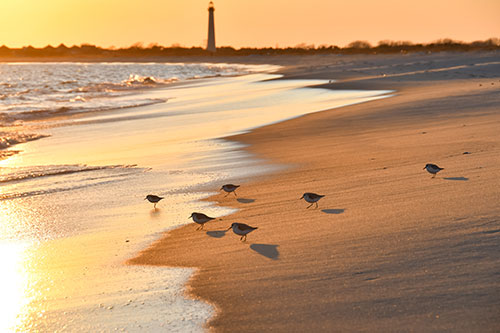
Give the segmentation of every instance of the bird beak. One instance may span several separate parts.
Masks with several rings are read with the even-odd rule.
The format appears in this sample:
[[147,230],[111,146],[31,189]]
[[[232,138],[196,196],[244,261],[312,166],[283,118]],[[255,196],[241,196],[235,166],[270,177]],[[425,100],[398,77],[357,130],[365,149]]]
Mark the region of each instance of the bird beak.
[[231,225],[229,228],[224,231],[226,231],[230,230],[232,227]]
[[142,200],[146,200],[148,198],[146,197]]
[[302,196],[302,197],[297,200],[299,200],[303,199],[304,196]]
[[189,216],[188,219],[192,218],[192,216]]
[[425,166],[422,170],[426,169],[426,168]]

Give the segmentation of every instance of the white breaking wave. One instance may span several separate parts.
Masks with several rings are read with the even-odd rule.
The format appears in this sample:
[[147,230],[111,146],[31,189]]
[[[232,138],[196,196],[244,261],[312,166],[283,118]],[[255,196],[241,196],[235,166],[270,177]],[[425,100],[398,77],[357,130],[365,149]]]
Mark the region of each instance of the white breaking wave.
[[268,70],[269,66],[260,66],[229,64],[140,63],[5,63],[0,65],[0,125],[7,125],[17,121],[39,120],[50,117],[99,110],[132,107],[164,102],[166,100],[145,100],[140,97],[140,92],[146,89],[161,87],[176,82],[191,79],[219,76],[231,76],[245,74],[258,71]]
[[23,143],[30,141],[32,141],[45,137],[47,137],[47,135],[39,134],[30,134],[18,133],[4,132],[0,132],[0,149],[3,149],[8,148],[16,144]]

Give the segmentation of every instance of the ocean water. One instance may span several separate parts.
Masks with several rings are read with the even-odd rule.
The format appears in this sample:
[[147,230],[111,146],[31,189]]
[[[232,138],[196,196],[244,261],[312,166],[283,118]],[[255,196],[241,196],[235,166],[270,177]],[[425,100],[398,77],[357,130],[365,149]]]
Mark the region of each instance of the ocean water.
[[[0,330],[41,331],[75,330],[82,331],[202,331],[203,324],[214,314],[214,307],[202,301],[184,298],[184,285],[194,270],[124,265],[125,261],[160,237],[167,230],[188,223],[191,212],[200,211],[213,216],[225,216],[234,210],[201,201],[227,182],[243,183],[250,178],[280,169],[241,150],[241,144],[224,140],[227,136],[308,113],[386,97],[390,91],[335,91],[311,87],[326,82],[319,80],[281,80],[276,66],[217,64],[32,63],[28,64],[0,64],[0,238],[1,253],[9,253],[4,283],[0,290],[5,295],[0,302]],[[156,210],[143,198],[150,193],[165,197]],[[211,229],[227,228],[227,222],[212,222]]]

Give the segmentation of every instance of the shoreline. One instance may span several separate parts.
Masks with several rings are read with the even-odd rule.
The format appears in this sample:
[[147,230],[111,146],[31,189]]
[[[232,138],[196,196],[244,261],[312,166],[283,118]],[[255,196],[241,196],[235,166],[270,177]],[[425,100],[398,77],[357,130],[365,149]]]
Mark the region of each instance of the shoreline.
[[[206,199],[241,210],[207,226],[207,233],[195,232],[190,224],[171,231],[127,263],[134,264],[197,268],[188,284],[187,291],[194,299],[200,298],[214,307],[216,313],[207,324],[208,328],[222,331],[303,330],[406,330],[418,327],[428,330],[456,329],[461,330],[493,330],[498,321],[492,316],[499,307],[494,295],[482,298],[479,290],[494,290],[494,275],[486,267],[500,264],[489,252],[499,213],[494,203],[498,196],[496,185],[494,158],[498,152],[498,136],[494,130],[499,121],[497,92],[500,85],[498,65],[464,67],[451,74],[446,71],[426,71],[431,62],[410,65],[425,68],[417,74],[356,81],[337,81],[327,85],[332,88],[370,85],[372,89],[382,90],[390,85],[398,92],[394,97],[319,112],[253,130],[247,133],[225,138],[249,145],[244,149],[272,163],[292,166],[279,173],[260,177],[242,185],[239,193],[242,203],[219,195]],[[296,67],[285,73],[285,78],[310,77],[321,71],[318,78],[334,76],[344,69],[337,64],[327,65],[322,60],[310,66]],[[472,239],[487,247],[474,248],[484,256],[477,262],[459,250],[453,257],[440,255],[456,242],[458,236]],[[222,232],[235,220],[260,227],[257,231],[249,235],[247,243],[240,243],[234,234]],[[374,67],[359,74],[380,75],[394,64],[393,56],[380,65],[368,57],[357,57],[357,66]],[[428,175],[421,170],[427,161],[445,165],[445,172],[457,172],[428,185]],[[306,190],[326,194],[317,211],[306,211],[298,198]],[[442,265],[454,274],[459,266],[463,279],[440,276]],[[470,158],[482,167],[460,168],[463,158]],[[473,61],[461,55],[443,61],[466,64]],[[253,317],[253,321],[243,322],[232,320],[243,312]],[[454,203],[440,195],[440,191],[452,191]],[[415,267],[427,269],[429,277],[418,274]],[[478,222],[473,218],[478,213],[490,223]],[[467,225],[469,233],[463,233],[456,222]],[[396,59],[408,64],[410,56],[404,55]],[[439,242],[435,239],[437,229],[445,235]],[[453,287],[458,291],[447,298],[443,296]],[[482,267],[477,271],[465,267],[471,264]],[[481,200],[468,198],[481,192]],[[356,71],[351,71],[343,77],[355,77]],[[438,257],[439,266],[427,257]],[[465,304],[475,304],[464,313]],[[481,235],[492,235],[486,242]],[[417,291],[427,290],[423,298]],[[411,257],[411,266],[403,259]],[[428,251],[426,245],[431,244],[435,247]],[[461,155],[471,149],[471,155]]]
[[[67,108],[66,113],[60,112],[56,109],[51,113],[42,112],[41,116],[32,110],[19,111],[18,114],[25,115],[25,117],[16,118],[16,113],[10,115],[5,111],[0,111],[0,117],[3,122],[0,125],[0,161],[8,158],[20,152],[20,150],[12,149],[16,145],[48,137],[48,135],[32,132],[41,122],[54,121],[72,121],[83,118],[83,119],[97,115],[111,114],[121,110],[142,108],[152,105],[165,103],[169,100],[159,98],[136,105],[122,105],[118,106],[108,105],[84,109],[72,108],[74,109]],[[194,82],[199,83],[205,80],[209,80],[221,77],[236,77],[249,74],[268,73],[279,71],[280,67],[271,65],[271,68],[262,68],[254,69],[250,72],[245,72],[242,68],[240,73],[236,74],[224,75],[216,74],[199,77],[189,77],[167,83],[161,83],[157,85],[149,85],[138,87],[130,87],[122,91],[135,94],[153,93],[192,84]],[[16,134],[21,127],[23,132],[13,137],[8,134]],[[78,63],[78,61],[66,61],[69,63]],[[118,100],[120,96],[115,96],[111,98]],[[267,66],[263,65],[253,64],[252,66]],[[51,126],[60,126],[58,123]],[[97,61],[88,63],[100,63]],[[42,127],[48,127],[45,123]],[[233,66],[239,65],[234,62]],[[46,63],[52,63],[50,60]],[[242,64],[246,66],[249,64]]]
[[[15,311],[28,315],[45,312],[44,320],[34,317],[19,322],[19,327],[43,327],[57,329],[67,320],[67,327],[85,327],[89,329],[133,329],[140,327],[155,330],[164,328],[202,331],[202,325],[213,315],[208,304],[184,298],[185,285],[193,270],[122,265],[125,261],[153,242],[155,236],[174,224],[191,222],[186,218],[194,211],[201,211],[212,216],[221,216],[233,211],[200,200],[204,194],[196,189],[211,188],[223,181],[247,179],[268,168],[257,158],[242,158],[249,155],[237,148],[242,145],[217,139],[313,111],[373,97],[381,92],[353,92],[337,93],[322,89],[304,88],[326,80],[277,81],[278,75],[262,73],[235,77],[225,77],[210,79],[184,87],[180,85],[170,91],[152,89],[141,97],[148,99],[173,97],[167,103],[92,115],[71,120],[43,121],[32,124],[31,130],[39,129],[51,137],[21,146],[23,153],[4,161],[5,199],[1,204],[13,229],[24,222],[23,216],[32,216],[33,227],[25,228],[11,238],[43,238],[43,247],[30,246],[23,251],[31,255],[25,259],[20,251],[15,260],[21,264],[39,263],[26,284],[41,286],[29,308]],[[149,192],[165,197],[157,210],[143,198]],[[64,318],[59,316],[63,308],[72,308]],[[29,294],[30,290],[20,290],[17,297]],[[28,212],[47,212],[35,216]],[[58,70],[64,71],[67,66],[61,65]],[[50,284],[60,286],[48,290]]]

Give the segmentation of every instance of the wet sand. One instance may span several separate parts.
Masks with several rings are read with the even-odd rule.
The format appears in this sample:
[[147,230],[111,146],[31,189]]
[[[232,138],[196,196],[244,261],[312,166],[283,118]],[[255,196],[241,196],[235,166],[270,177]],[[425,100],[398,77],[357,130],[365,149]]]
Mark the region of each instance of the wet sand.
[[[331,89],[396,89],[393,97],[312,114],[261,128],[228,139],[248,144],[248,150],[271,163],[288,166],[277,173],[242,183],[237,197],[220,194],[208,199],[220,205],[238,208],[239,212],[206,224],[205,231],[195,231],[196,226],[189,225],[173,230],[128,262],[132,264],[192,267],[199,269],[188,285],[189,295],[212,303],[219,311],[206,325],[208,329],[221,332],[386,331],[495,331],[499,326],[500,299],[498,278],[500,270],[500,108],[500,63],[496,53],[459,53],[432,55],[321,57],[269,59],[271,63],[285,64],[287,78],[318,78],[339,80],[328,85]],[[248,242],[241,242],[228,228],[234,221],[260,227],[248,235]],[[299,199],[305,191],[326,195],[315,210]],[[427,162],[446,168],[433,179],[423,168]]]

